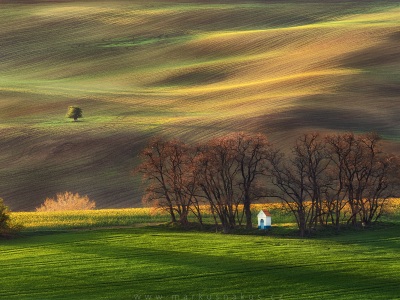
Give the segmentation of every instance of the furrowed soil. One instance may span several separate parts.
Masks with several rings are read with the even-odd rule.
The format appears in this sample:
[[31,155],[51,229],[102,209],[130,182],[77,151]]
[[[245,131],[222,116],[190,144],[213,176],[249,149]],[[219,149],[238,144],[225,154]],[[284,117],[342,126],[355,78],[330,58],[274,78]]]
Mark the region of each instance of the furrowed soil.
[[[58,192],[69,191],[86,194],[97,203],[98,208],[139,206],[141,197],[140,178],[131,172],[139,162],[137,155],[151,136],[178,137],[189,142],[198,142],[233,131],[261,132],[267,134],[272,142],[286,148],[298,134],[308,131],[375,131],[382,135],[388,148],[397,152],[400,148],[400,7],[397,1],[167,1],[66,1],[0,1],[0,194],[12,210],[30,211]],[[64,117],[69,105],[79,105],[83,110],[84,119],[74,122]]]

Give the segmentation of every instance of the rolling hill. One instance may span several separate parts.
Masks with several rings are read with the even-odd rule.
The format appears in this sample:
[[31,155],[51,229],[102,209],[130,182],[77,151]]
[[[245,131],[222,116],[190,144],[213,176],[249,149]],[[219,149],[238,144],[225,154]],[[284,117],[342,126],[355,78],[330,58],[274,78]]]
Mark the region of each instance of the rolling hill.
[[[137,155],[151,136],[179,137],[190,142],[196,142],[232,131],[264,132],[278,145],[285,147],[300,133],[307,131],[375,131],[382,135],[390,149],[400,150],[400,6],[398,1],[314,1],[310,0],[258,1],[220,0],[122,1],[6,1],[0,3],[0,195],[13,210],[33,210],[46,198],[66,190],[87,194],[100,208],[140,206],[140,179],[130,173],[138,162]],[[69,105],[78,105],[83,109],[84,117],[79,123],[66,119],[65,114]]]

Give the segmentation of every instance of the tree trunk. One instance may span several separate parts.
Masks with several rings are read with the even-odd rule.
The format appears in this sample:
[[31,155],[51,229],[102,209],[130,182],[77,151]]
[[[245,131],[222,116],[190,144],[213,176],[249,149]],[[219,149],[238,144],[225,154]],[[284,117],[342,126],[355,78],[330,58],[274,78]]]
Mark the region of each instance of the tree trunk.
[[171,221],[172,223],[176,223],[177,222],[176,219],[175,214],[172,207],[170,206],[169,208],[169,212],[171,217]]
[[248,196],[245,196],[244,203],[244,210],[246,218],[246,228],[248,229],[252,229],[252,217],[250,201],[248,198]]

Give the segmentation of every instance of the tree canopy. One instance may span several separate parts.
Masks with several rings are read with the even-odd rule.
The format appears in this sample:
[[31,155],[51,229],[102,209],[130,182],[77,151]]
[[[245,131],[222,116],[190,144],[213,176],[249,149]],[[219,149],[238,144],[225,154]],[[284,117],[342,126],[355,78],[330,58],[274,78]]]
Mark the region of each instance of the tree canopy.
[[73,121],[77,121],[78,119],[83,117],[82,109],[80,107],[74,106],[69,106],[66,116],[67,118],[71,118],[75,120]]

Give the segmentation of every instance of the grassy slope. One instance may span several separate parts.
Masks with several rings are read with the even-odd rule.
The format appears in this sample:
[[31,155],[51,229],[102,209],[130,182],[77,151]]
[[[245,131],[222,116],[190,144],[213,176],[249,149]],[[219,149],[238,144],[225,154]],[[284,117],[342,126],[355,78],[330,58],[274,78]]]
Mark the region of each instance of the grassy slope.
[[181,298],[198,299],[199,295],[222,299],[237,299],[243,296],[247,299],[330,299],[396,299],[398,295],[400,265],[398,225],[369,231],[348,233],[342,236],[325,239],[304,240],[263,236],[241,236],[206,233],[165,231],[161,228],[144,228],[37,234],[20,239],[5,241],[0,245],[2,271],[1,296],[9,299],[133,299],[155,299],[157,295],[170,300],[174,294]]
[[[66,189],[88,195],[101,207],[130,206],[139,201],[138,179],[129,175],[137,161],[136,155],[151,135],[158,134],[181,137],[193,141],[201,140],[232,130],[262,131],[268,133],[273,141],[290,141],[298,132],[306,130],[350,130],[359,131],[376,130],[392,141],[400,140],[399,125],[400,8],[397,1],[265,1],[260,2],[242,1],[71,1],[37,1],[27,4],[3,1],[0,13],[0,150],[0,194],[14,210],[31,210],[46,198]],[[72,123],[64,119],[67,105],[80,104],[86,117],[82,122]],[[398,148],[398,142],[394,142],[393,147]]]

